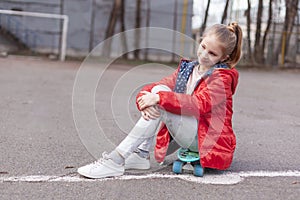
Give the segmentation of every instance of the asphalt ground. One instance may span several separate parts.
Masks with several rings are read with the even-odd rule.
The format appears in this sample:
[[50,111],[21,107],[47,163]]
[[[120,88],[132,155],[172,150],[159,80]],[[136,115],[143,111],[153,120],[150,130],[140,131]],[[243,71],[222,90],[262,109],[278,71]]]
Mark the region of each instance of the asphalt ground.
[[[78,176],[76,172],[77,168],[94,160],[84,144],[76,128],[73,117],[72,104],[72,95],[76,74],[82,63],[74,61],[61,62],[35,58],[11,56],[7,58],[0,58],[0,90],[1,94],[0,109],[0,199],[171,199],[298,199],[300,194],[300,133],[300,71],[271,69],[267,70],[251,69],[239,69],[240,77],[237,92],[234,98],[234,115],[233,124],[237,139],[237,147],[232,166],[224,172],[210,170],[206,172],[203,178],[196,178],[190,174],[186,180],[174,175],[170,165],[174,157],[170,156],[165,165],[160,166],[151,158],[152,169],[144,171],[128,171],[123,178],[99,180],[94,181]],[[134,95],[139,87],[132,88],[134,92],[127,94],[114,92],[126,90],[130,84],[142,80],[149,81],[149,77],[155,81],[166,75],[169,71],[153,65],[142,66],[141,70],[132,70],[138,67],[126,64],[112,64],[102,75],[95,93],[95,111],[100,125],[105,133],[104,141],[109,140],[111,148],[124,138],[124,129],[115,121],[126,116],[112,111],[124,107],[128,108],[131,121],[135,121],[140,117],[134,105]],[[96,72],[97,67],[105,68],[104,63],[94,63]],[[55,177],[66,177],[66,179],[53,181]],[[29,177],[36,176],[36,181]],[[110,150],[104,148],[98,151]]]

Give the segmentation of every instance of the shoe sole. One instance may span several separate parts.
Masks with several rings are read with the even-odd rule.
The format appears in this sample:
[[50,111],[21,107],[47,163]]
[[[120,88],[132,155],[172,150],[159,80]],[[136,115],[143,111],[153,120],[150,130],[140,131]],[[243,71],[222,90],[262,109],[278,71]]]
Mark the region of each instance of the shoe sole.
[[97,175],[93,175],[87,174],[79,170],[77,171],[78,173],[79,174],[87,178],[98,179],[102,178],[106,178],[120,176],[124,174],[124,172],[114,173],[107,174],[98,176]]

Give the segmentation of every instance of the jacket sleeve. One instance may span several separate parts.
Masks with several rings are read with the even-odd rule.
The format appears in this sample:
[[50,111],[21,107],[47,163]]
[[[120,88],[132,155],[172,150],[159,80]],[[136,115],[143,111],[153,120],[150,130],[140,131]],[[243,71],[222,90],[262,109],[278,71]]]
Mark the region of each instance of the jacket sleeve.
[[[226,102],[226,99],[229,93],[231,93],[231,77],[223,73],[219,73],[220,70],[216,70],[212,75],[200,83],[196,89],[192,95],[182,94],[179,93],[162,91],[158,93],[160,97],[159,105],[167,111],[177,114],[186,115],[190,115],[194,116],[198,118],[200,114],[201,115],[211,112],[212,107],[220,104]],[[205,84],[200,88],[200,84]]]
[[[136,104],[139,111],[140,109],[138,105],[137,100],[137,99],[144,94],[140,92],[144,91],[151,92],[152,88],[157,85],[164,85],[168,86],[173,92],[175,86],[176,78],[178,73],[179,67],[172,73],[172,74],[166,77],[165,77],[159,81],[148,85],[144,86],[138,94],[137,93],[136,100]],[[180,64],[179,65],[180,67]]]

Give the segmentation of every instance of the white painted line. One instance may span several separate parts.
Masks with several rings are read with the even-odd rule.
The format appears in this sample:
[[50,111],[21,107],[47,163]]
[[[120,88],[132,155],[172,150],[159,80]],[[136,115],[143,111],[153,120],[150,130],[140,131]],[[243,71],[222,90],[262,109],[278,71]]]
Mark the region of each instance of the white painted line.
[[288,171],[257,171],[239,172],[238,174],[242,177],[300,177],[300,171],[290,170]]
[[300,177],[300,171],[250,171],[246,172],[226,172],[222,174],[205,174],[204,177],[196,177],[192,175],[188,174],[174,175],[176,174],[161,174],[157,173],[142,175],[125,175],[117,177],[112,178],[96,179],[89,179],[78,176],[80,175],[58,176],[37,175],[27,176],[18,176],[8,177],[6,176],[0,177],[0,182],[4,183],[7,182],[100,182],[112,180],[131,180],[154,179],[158,179],[162,178],[167,179],[179,179],[192,182],[204,184],[208,184],[229,185],[236,184],[244,180],[244,178],[251,177]]
[[0,177],[0,182],[100,182],[112,180],[131,180],[154,179],[179,179],[192,182],[206,184],[230,184],[230,185],[239,183],[244,179],[240,177],[241,176],[230,174],[210,175],[206,175],[202,178],[187,174],[178,175],[172,174],[159,174],[153,173],[155,174],[139,175],[125,175],[117,177],[112,178],[94,179],[89,179],[78,176],[80,175],[72,176],[61,176],[63,177],[55,176],[46,176],[40,175],[27,176],[5,177]]

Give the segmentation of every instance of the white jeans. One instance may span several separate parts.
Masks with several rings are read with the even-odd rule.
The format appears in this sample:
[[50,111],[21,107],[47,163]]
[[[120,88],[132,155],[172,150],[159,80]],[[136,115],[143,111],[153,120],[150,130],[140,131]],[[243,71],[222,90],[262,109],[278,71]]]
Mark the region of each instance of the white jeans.
[[[116,148],[117,151],[125,158],[126,158],[131,154],[138,148],[145,151],[149,151],[152,146],[155,137],[157,133],[161,126],[161,122],[164,122],[168,129],[171,135],[178,145],[185,148],[188,148],[193,151],[198,151],[198,141],[197,137],[198,127],[198,120],[194,117],[181,115],[177,115],[160,109],[161,114],[159,118],[152,120],[147,121],[142,116],[127,136]],[[158,85],[152,88],[152,93],[156,93],[160,91],[171,91],[171,89],[164,85]]]

